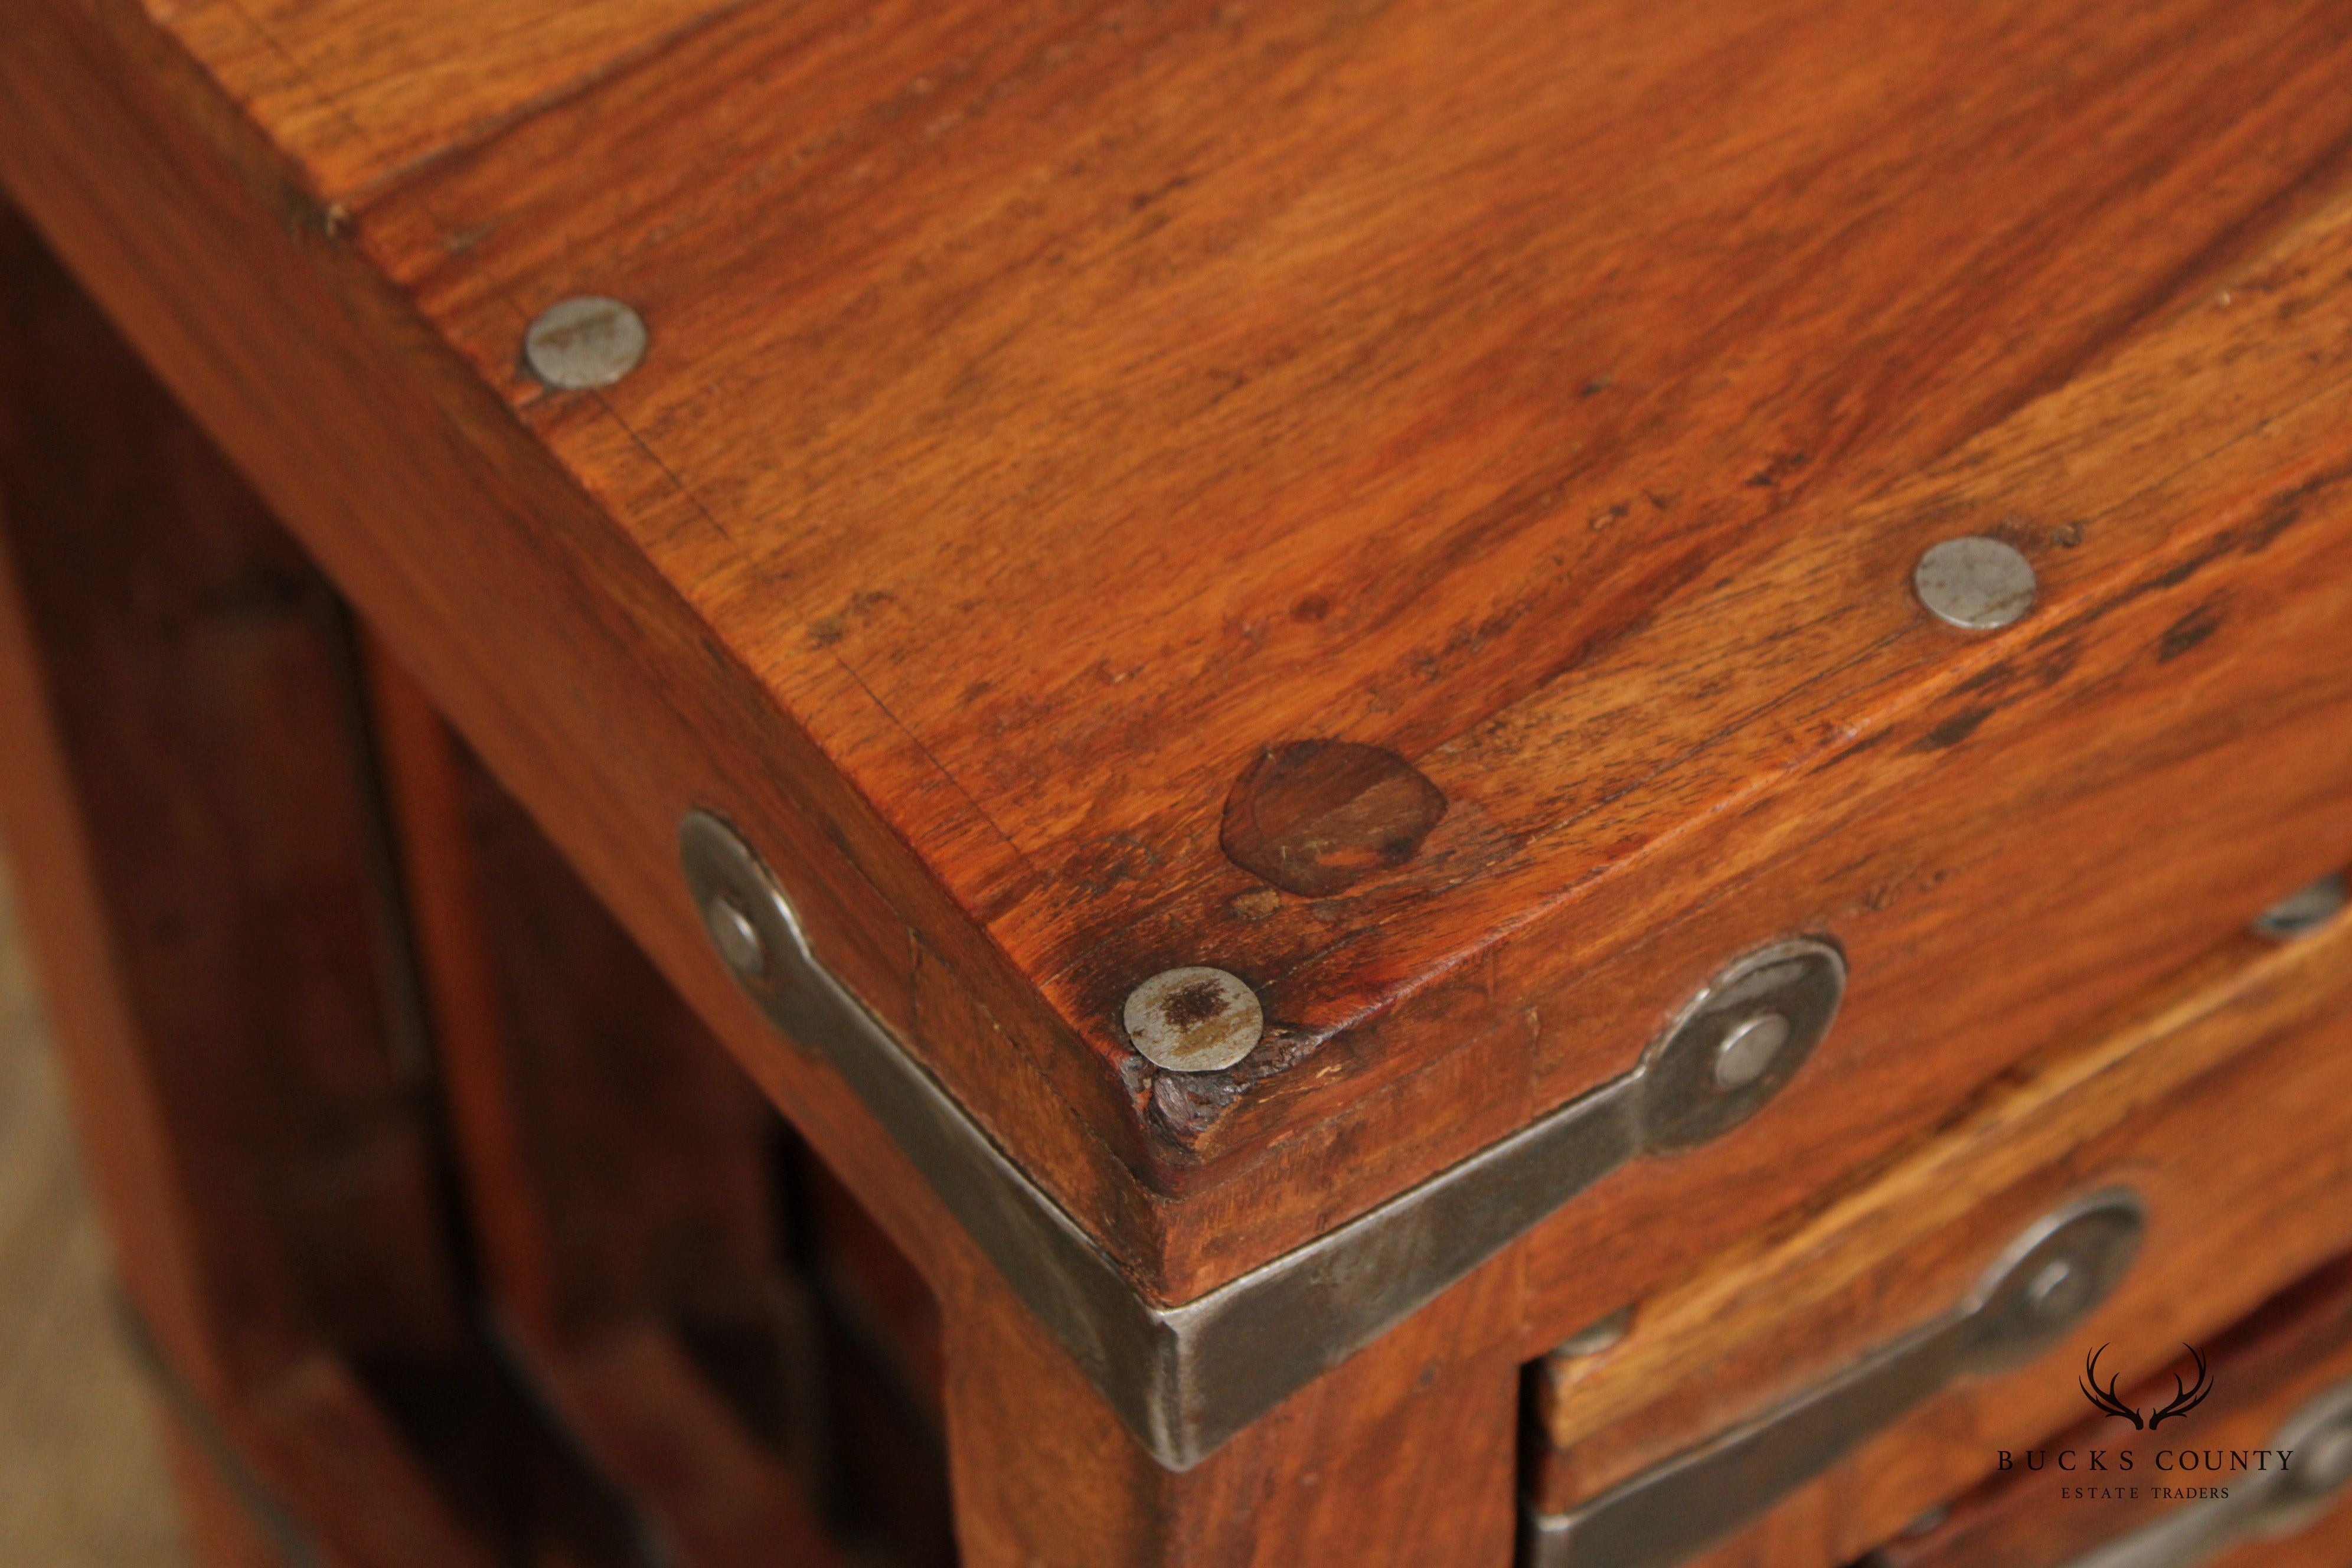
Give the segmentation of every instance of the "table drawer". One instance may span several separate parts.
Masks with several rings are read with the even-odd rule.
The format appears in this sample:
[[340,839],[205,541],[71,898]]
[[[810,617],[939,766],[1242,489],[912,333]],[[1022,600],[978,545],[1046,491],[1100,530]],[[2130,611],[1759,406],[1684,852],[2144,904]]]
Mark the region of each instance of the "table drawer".
[[1700,1560],[1721,1568],[1828,1568],[1869,1548],[2082,1412],[2084,1359],[2096,1352],[2098,1381],[2130,1387],[2352,1244],[2352,1208],[2337,1201],[2352,1159],[2352,922],[2338,919],[2296,943],[2238,939],[2098,1028],[2048,1049],[1978,1097],[1958,1118],[1828,1204],[1755,1237],[1635,1307],[1621,1337],[1607,1326],[1549,1356],[1537,1375],[1537,1451],[1529,1467],[1528,1550],[1546,1568],[1647,1568]]
[[2126,1394],[2135,1411],[2155,1411],[2201,1385],[2208,1392],[2187,1418],[2135,1430],[2110,1415],[2095,1415],[2014,1459],[2014,1465],[1945,1509],[1934,1510],[1854,1568],[2340,1568],[2352,1559],[2352,1258],[2346,1258],[2299,1282],[2202,1350],[2203,1368],[2191,1357]]

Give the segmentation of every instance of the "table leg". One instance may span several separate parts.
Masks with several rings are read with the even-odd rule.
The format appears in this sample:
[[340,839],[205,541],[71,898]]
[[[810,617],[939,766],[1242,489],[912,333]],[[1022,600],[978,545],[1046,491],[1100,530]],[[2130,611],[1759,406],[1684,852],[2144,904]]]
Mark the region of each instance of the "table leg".
[[1287,1402],[1187,1473],[1162,1470],[1119,1423],[995,1273],[974,1260],[944,1304],[950,1455],[963,1568],[1286,1568],[1327,1563],[1356,1568],[1503,1568],[1511,1562],[1517,1420],[1519,1266],[1516,1250],[1499,1257],[1412,1319]]

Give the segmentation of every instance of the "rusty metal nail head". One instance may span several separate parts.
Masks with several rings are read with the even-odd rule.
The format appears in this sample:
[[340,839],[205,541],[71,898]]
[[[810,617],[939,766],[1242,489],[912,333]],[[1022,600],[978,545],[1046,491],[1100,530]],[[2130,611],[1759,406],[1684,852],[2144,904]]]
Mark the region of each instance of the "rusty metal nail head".
[[1173,1072],[1204,1072],[1229,1068],[1248,1056],[1264,1036],[1264,1014],[1258,997],[1247,984],[1225,970],[1191,965],[1161,972],[1138,985],[1126,999],[1122,1018],[1129,1039],[1139,1052],[1156,1066]]

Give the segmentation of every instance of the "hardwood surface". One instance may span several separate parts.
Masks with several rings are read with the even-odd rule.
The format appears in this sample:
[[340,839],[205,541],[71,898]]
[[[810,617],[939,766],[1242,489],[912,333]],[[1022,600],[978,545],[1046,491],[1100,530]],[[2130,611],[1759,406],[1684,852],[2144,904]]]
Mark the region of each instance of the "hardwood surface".
[[[941,1386],[971,1562],[1492,1561],[1507,1549],[1511,1366],[1997,1095],[2025,1063],[2352,849],[2352,668],[2315,654],[2352,638],[2352,10],[2340,4],[1853,5],[1205,4],[523,5],[484,32],[455,0],[322,0],[311,5],[0,0],[0,181],[551,839],[949,1305]],[[842,1081],[770,1030],[714,963],[676,871],[675,824],[688,805],[723,810],[791,886],[820,954],[1150,1295],[1181,1300],[1297,1244],[1613,1075],[1725,958],[1790,931],[1835,936],[1855,975],[1840,1027],[1789,1094],[1735,1138],[1622,1172],[1188,1476],[1153,1469],[1010,1301]],[[1192,962],[1241,973],[1274,1026],[1239,1068],[1191,1079],[1147,1068],[1114,1021],[1137,980]],[[2035,561],[2042,600],[2021,626],[1971,639],[1930,624],[1906,584],[1926,544],[1992,531]],[[646,365],[603,393],[551,394],[516,363],[532,314],[579,291],[627,298],[652,328]],[[1341,1498],[1318,1466],[1404,1447],[1434,1474]]]
[[127,1308],[178,1394],[239,1456],[254,1484],[332,1558],[362,1568],[483,1564],[541,1547],[612,1568],[629,1561],[606,1499],[554,1439],[482,1338],[467,1307],[420,1037],[403,958],[347,616],[335,594],[12,212],[0,210],[0,804],[85,1150],[114,1241]]
[[[678,903],[669,807],[721,739],[772,756],[794,745],[693,636],[646,571],[546,462],[507,442],[484,395],[439,367],[415,325],[366,269],[325,237],[286,169],[219,100],[215,87],[135,17],[34,6],[11,10],[1,106],[26,133],[0,137],[5,176],[173,388],[261,488],[276,514],[320,524],[309,540],[343,587],[362,596],[373,625],[401,627],[400,649],[505,780],[521,791],[608,905],[625,915],[688,997],[906,1251],[932,1267],[950,1223],[847,1089],[776,1037],[709,958],[698,919]],[[810,853],[842,854],[771,788],[761,815],[792,828]],[[880,907],[843,860],[844,875],[807,902],[819,921],[839,902]],[[456,523],[426,551],[444,571],[418,572],[419,528]],[[214,304],[206,312],[181,308],[192,286]],[[643,830],[658,816],[663,847],[653,856]],[[939,1010],[949,1020],[978,1016],[968,1005]]]
[[[2031,1043],[2000,985],[2023,955],[2060,1026],[2176,963],[2352,839],[2338,813],[2345,696],[2298,653],[2347,624],[2325,588],[2344,434],[2336,188],[2352,109],[2328,91],[2352,22],[2337,6],[2116,5],[2058,18],[1991,5],[1890,17],[1857,5],[1596,7],[1493,26],[1441,7],[937,9],[918,16],[748,4],[687,23],[658,7],[585,6],[541,56],[490,47],[464,90],[422,95],[409,70],[453,25],[444,8],[348,0],[289,19],[21,0],[18,140],[5,174],[518,794],[707,1013],[725,1016],[670,862],[669,828],[692,802],[723,806],[794,883],[824,952],[1150,1290],[1181,1299],[1314,1233],[1625,1066],[1665,1011],[1730,952],[1796,926],[1885,931],[1882,1007],[1924,968],[1984,979],[1938,1041],[1852,1029],[1847,1049],[1883,1064],[1930,1047],[1912,1098],[1883,1110],[1823,1074],[1791,1100],[1823,1134],[1775,1163],[1827,1178],[1933,1116]],[[1888,844],[1953,816],[1948,781],[2001,744],[2084,769],[2003,845],[2021,865],[2128,854],[2185,784],[2224,788],[2214,817],[2182,820],[2133,951],[2065,902],[2013,910],[2010,875],[1880,849],[1874,868],[1794,854],[1827,803],[1873,801]],[[1234,787],[1268,749],[1329,738],[1390,750],[1449,803],[1402,837],[1354,797],[1276,810],[1332,813],[1339,892],[1283,895],[1227,859]],[[1257,985],[1277,1026],[1250,1063],[1202,1081],[1144,1070],[1111,1023],[1126,988],[1169,962],[1221,962]],[[2017,635],[1966,642],[1925,623],[1904,582],[1921,546],[1968,528],[2005,532],[2038,560],[2044,605]],[[552,396],[519,374],[514,345],[537,307],[588,288],[632,299],[654,328],[646,367],[602,395]],[[2178,736],[2096,732],[2102,689],[2128,667],[2179,695]],[[740,1023],[727,1038],[804,1126],[827,1095]],[[235,332],[173,319],[199,271]],[[1717,1187],[1754,1168],[1753,1144],[1686,1163]],[[1626,1261],[1620,1295],[1696,1253]],[[288,70],[345,127],[324,140]],[[1733,1229],[1803,1195],[1766,1187]],[[1569,1286],[1536,1331],[1594,1303]],[[2229,766],[2265,744],[2300,766]],[[2176,765],[2143,797],[2119,775]],[[2274,607],[2273,571],[2311,596]]]
[[716,0],[507,0],[495,6],[316,4],[299,0],[172,0],[153,12],[317,180],[317,189],[338,200],[395,182],[436,157],[494,135],[504,126],[690,34],[698,24],[729,8]]
[[[339,605],[299,554],[11,215],[4,226],[6,334],[0,345],[0,485],[6,494],[7,825],[96,1180],[116,1237],[125,1292],[167,1365],[198,1395],[250,1425],[261,1468],[289,1491],[323,1478],[320,1452],[298,1439],[302,1415],[348,1425],[361,1447],[399,1448],[347,1358],[449,1360],[464,1335],[426,1133],[414,1113],[420,1060],[399,1034],[373,870]],[[488,1552],[448,1511],[356,1520],[390,1531],[373,1550],[430,1550],[487,1563]]]
[[[2037,1445],[2046,1452],[2040,1471],[2016,1467],[1952,1504],[1937,1528],[1907,1533],[1877,1550],[1856,1568],[2064,1568],[2081,1555],[2186,1503],[2158,1498],[2149,1488],[2216,1483],[2237,1494],[2239,1475],[2171,1477],[2158,1468],[2158,1449],[2241,1450],[2264,1447],[2311,1399],[2352,1377],[2352,1265],[2339,1262],[2293,1286],[2221,1337],[2200,1347],[2210,1368],[2205,1399],[2184,1415],[2147,1430],[2133,1430],[2110,1416],[2095,1415]],[[2352,1489],[2317,1519],[2267,1539],[2249,1539],[2200,1568],[2339,1568],[2352,1561]],[[2194,1364],[2177,1364],[2126,1394],[2138,1411],[2158,1410],[2200,1379]],[[2060,1487],[2118,1480],[2142,1488],[2137,1496],[2113,1500],[2065,1497]],[[2105,1450],[2105,1479],[2088,1472],[2088,1450]],[[2069,1447],[2078,1450],[2069,1474],[2061,1473],[2059,1453]],[[2128,1476],[2120,1469],[2125,1450],[2134,1457]]]
[[[671,1554],[689,1568],[729,1568],[782,1560],[820,1568],[842,1560],[821,1526],[813,1489],[832,1480],[814,1468],[824,1385],[814,1304],[781,1257],[785,1230],[772,1174],[781,1132],[772,1112],[513,804],[468,756],[387,653],[374,651],[370,686],[443,1076],[494,1300],[570,1427],[635,1501]],[[698,1350],[726,1359],[698,1367]]]
[[1645,1469],[1843,1369],[1956,1303],[2011,1237],[2071,1194],[2128,1184],[2147,1200],[2149,1226],[2137,1260],[2108,1302],[2027,1367],[1958,1384],[1896,1421],[1702,1562],[1721,1568],[1833,1568],[1991,1470],[1997,1449],[2026,1447],[2072,1422],[2081,1407],[2075,1373],[2092,1348],[2110,1345],[2101,1366],[2132,1386],[2352,1245],[2352,1215],[2338,1199],[2352,1168],[2345,999],[2352,993],[2352,921],[2340,921],[2318,936],[2284,949],[2247,937],[2200,964],[2092,1039],[2056,1046],[1874,1178],[1792,1224],[1753,1237],[1636,1309],[1625,1340],[1597,1357],[1551,1357],[1537,1387],[1544,1441],[1530,1485],[1544,1508],[1559,1510]]
[[[1950,1279],[1921,1266],[1920,1242],[1961,1219],[2000,1232],[2005,1216],[1974,1217],[1979,1204],[2054,1167],[2071,1172],[2074,1153],[2311,1017],[2352,982],[2352,921],[2341,921],[2305,941],[2279,946],[2248,934],[2235,938],[2074,1037],[2059,1039],[1956,1114],[1951,1121],[1815,1208],[1760,1230],[1639,1304],[1633,1331],[1601,1356],[1548,1355],[1537,1383],[1538,1413],[1551,1447],[1567,1450],[1652,1405],[1664,1391],[1706,1386],[1730,1409],[1758,1405],[1769,1396],[1752,1382],[1759,1373],[1801,1386],[1814,1379],[1809,1367],[1740,1369],[1739,1344],[1751,1335],[1777,1335],[1795,1318],[1822,1312],[1860,1284],[1890,1271],[1903,1277],[1894,1297],[1864,1288],[1853,1300],[1862,1317],[1837,1319],[1834,1342],[1804,1352],[1824,1367],[1843,1364],[1925,1302],[1948,1302],[1970,1267],[1958,1257],[1944,1260]],[[2190,1162],[2219,1158],[2201,1144],[2180,1152]],[[2258,1140],[2216,1134],[2213,1145]]]
[[945,1322],[948,1432],[962,1568],[1281,1568],[1307,1563],[1351,1563],[1371,1568],[1507,1568],[1513,1557],[1518,1361],[1513,1344],[1522,1262],[1516,1249],[1498,1257],[1403,1326],[1317,1382],[1188,1472],[1170,1473],[1122,1434],[1114,1418],[992,1271],[973,1258]]
[[[2068,597],[2105,597],[2220,518],[2110,515],[2151,473],[2063,493],[1869,502],[2200,302],[2329,181],[2351,121],[2318,105],[2351,21],[2336,8],[2140,7],[2101,22],[1985,5],[1891,23],[1859,6],[1473,13],[1451,7],[934,13],[869,31],[866,13],[745,13],[353,210],[354,232],[790,709],[1093,1052],[1047,1051],[1043,1070],[1167,1208],[1164,1237],[1113,1238],[1155,1288],[1185,1297],[1494,1133],[1433,1141],[1408,1079],[1485,1037],[1523,1117],[1614,1071],[1722,951],[1655,956],[1636,1013],[1596,1010],[1580,977],[1657,928],[1603,889],[1633,877],[1714,898],[1731,868],[1683,858],[1711,810],[1822,797],[1812,763],[1840,754],[1856,789],[1894,788],[1909,720],[1998,658],[1926,626],[1903,584],[1916,550],[1959,522],[2005,528],[2044,558],[2052,593],[2034,661],[2065,644]],[[1266,749],[1332,737],[1391,749],[1453,805],[1403,864],[1362,871],[1338,896],[1265,899],[1220,831]],[[1258,985],[1276,1044],[1221,1082],[1141,1073],[1113,1027],[1121,996],[1147,973],[1217,962]],[[631,299],[654,326],[646,368],[593,400],[549,395],[513,370],[515,333],[546,300],[589,289]],[[2117,438],[2135,412],[2108,395],[2103,429],[2044,416],[1969,461]],[[1270,1142],[1363,1150],[1311,1197],[1256,1168]],[[2224,447],[2236,431],[2189,396],[2200,425],[2169,473]],[[2299,388],[2273,387],[2264,418],[2336,381],[2334,351]],[[985,1062],[941,1050],[958,1090],[986,1104]],[[1760,893],[1809,890],[1800,868],[1766,860]],[[1976,93],[1950,102],[1943,61],[1969,58]],[[1529,1008],[1580,1026],[1511,1038]],[[2013,691],[1936,714],[1995,708],[2021,723]]]

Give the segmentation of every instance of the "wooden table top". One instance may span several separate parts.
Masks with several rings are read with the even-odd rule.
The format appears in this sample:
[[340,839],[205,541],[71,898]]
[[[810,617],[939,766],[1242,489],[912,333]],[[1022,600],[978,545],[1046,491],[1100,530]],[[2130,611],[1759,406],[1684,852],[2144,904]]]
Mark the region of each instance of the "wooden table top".
[[[747,676],[757,717],[696,710],[697,743],[778,776],[1059,1096],[1050,1115],[990,1098],[967,1055],[935,1064],[1094,1228],[1164,1240],[1170,1202],[1236,1206],[1269,1149],[1343,1122],[1350,1176],[1286,1220],[1138,1270],[1179,1297],[1613,1073],[1703,966],[1647,1004],[1641,1029],[1533,1065],[1531,1000],[1643,938],[1660,911],[1766,868],[1809,799],[1894,775],[2000,709],[1945,700],[2004,653],[1931,623],[1911,595],[1911,563],[1939,538],[1992,531],[2025,546],[2061,623],[2271,471],[2213,456],[2340,382],[2343,365],[2289,344],[2254,407],[2229,289],[2263,266],[2338,353],[2345,224],[2352,6],[2165,0],[1888,5],[1842,0],[1725,0],[846,5],[838,0],[89,0],[112,29],[158,28],[250,122],[227,132],[317,244],[375,272],[425,331],[398,352],[464,365],[594,507],[553,517],[681,631],[676,659]],[[1240,973],[1264,998],[1270,1041],[1235,1071],[1178,1081],[1145,1069],[1120,1032],[1120,1000],[1148,974],[1189,963]],[[538,311],[582,293],[628,300],[650,327],[643,365],[593,394],[541,386],[517,352]],[[1489,1076],[1441,1127],[1402,1090],[1465,1051]],[[2191,470],[2222,476],[2153,509],[2117,503]],[[426,552],[404,569],[418,604],[436,594]]]

